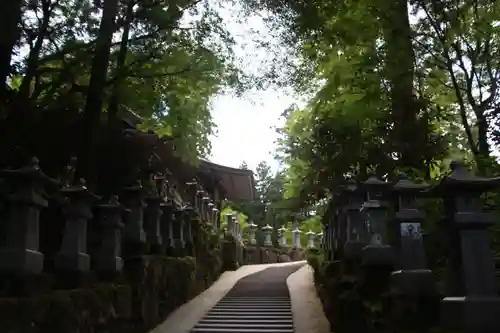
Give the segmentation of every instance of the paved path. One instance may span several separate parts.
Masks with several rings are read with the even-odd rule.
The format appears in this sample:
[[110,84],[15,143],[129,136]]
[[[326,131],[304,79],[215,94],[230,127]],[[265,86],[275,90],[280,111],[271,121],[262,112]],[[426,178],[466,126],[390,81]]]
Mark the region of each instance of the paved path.
[[152,333],[240,333],[329,333],[328,324],[324,318],[320,303],[316,297],[310,268],[302,262],[261,265],[252,265],[244,266],[236,271],[224,273],[218,281],[209,289],[171,314],[164,323],[158,326]]

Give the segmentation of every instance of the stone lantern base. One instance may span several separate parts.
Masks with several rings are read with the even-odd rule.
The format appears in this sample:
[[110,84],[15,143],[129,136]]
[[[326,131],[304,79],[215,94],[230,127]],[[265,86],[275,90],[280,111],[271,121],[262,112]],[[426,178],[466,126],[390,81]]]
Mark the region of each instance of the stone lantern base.
[[27,249],[2,249],[0,252],[0,270],[5,271],[20,272],[39,273],[43,270],[44,255],[40,252]]
[[500,314],[500,297],[494,296],[468,296],[466,297],[446,297],[441,302],[441,306],[442,320],[444,325],[452,329],[462,329],[467,332],[482,333],[492,333],[499,332]]

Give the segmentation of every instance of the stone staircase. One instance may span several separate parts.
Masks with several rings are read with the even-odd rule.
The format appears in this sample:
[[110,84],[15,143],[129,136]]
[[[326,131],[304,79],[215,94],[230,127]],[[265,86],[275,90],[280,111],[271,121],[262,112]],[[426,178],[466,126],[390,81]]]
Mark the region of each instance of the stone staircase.
[[305,264],[300,264],[281,267],[271,267],[250,275],[238,281],[232,289],[196,324],[190,333],[294,333],[293,321],[289,293],[286,283],[286,278]]

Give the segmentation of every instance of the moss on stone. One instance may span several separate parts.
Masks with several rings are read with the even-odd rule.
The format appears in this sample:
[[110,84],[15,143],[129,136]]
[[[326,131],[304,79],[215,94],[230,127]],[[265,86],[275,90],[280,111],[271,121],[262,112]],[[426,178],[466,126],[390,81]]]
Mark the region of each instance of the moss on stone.
[[0,324],[4,333],[43,333],[47,332],[56,333],[76,332],[85,333],[103,332],[105,330],[110,333],[117,332],[128,332],[126,323],[131,313],[131,292],[128,286],[100,285],[93,288],[51,292],[42,296],[27,298],[0,299]]

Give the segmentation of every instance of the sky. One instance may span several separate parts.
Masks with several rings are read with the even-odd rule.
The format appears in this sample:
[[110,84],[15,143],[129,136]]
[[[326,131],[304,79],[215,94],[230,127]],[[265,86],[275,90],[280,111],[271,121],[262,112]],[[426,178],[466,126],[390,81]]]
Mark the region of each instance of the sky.
[[[239,167],[244,160],[250,169],[254,170],[258,163],[264,159],[275,170],[278,166],[272,155],[277,137],[275,127],[283,125],[280,114],[293,103],[299,104],[297,100],[283,92],[270,89],[265,91],[250,92],[239,98],[229,94],[219,95],[212,102],[212,115],[214,123],[217,124],[217,134],[211,138],[212,152],[209,158],[212,162],[232,167]],[[248,72],[258,71],[263,61],[270,60],[271,53],[257,46],[255,38],[269,40],[276,43],[270,34],[261,17],[255,16],[249,17],[243,22],[239,22],[235,11],[239,9],[233,7],[232,9],[224,8],[220,9],[220,14],[224,18],[226,26],[236,40],[235,54],[240,59],[243,69]]]

